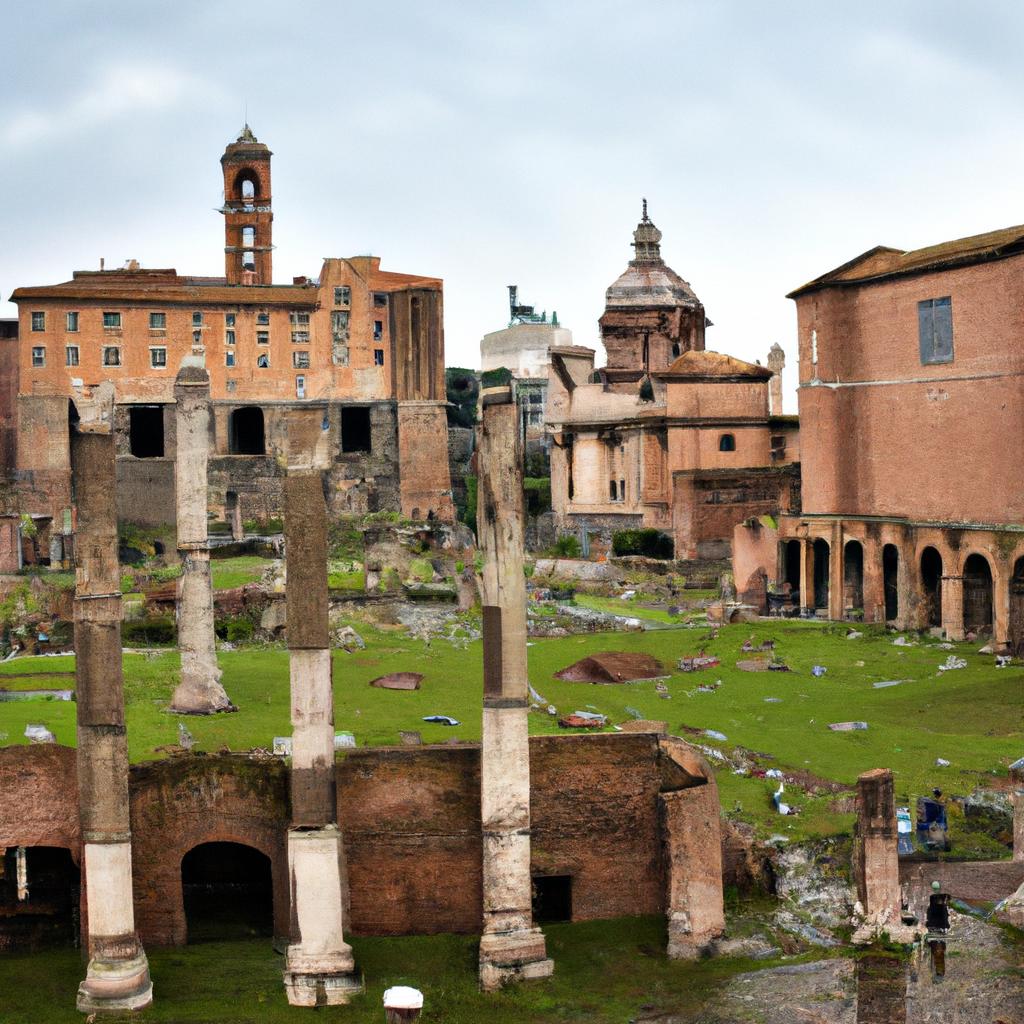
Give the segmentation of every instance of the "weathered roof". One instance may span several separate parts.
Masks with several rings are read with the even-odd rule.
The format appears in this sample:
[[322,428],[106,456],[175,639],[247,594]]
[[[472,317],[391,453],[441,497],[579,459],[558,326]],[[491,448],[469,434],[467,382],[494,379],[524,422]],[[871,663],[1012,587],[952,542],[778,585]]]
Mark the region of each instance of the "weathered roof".
[[699,301],[689,284],[663,262],[658,263],[631,261],[626,270],[606,291],[606,308],[676,307],[680,305],[699,305]]
[[908,251],[882,246],[875,247],[837,268],[813,280],[789,293],[788,297],[792,298],[824,287],[866,283],[898,276],[931,272],[997,259],[1024,251],[1024,224]]
[[744,361],[728,355],[707,350],[687,352],[678,357],[667,370],[654,375],[661,377],[690,378],[728,378],[747,377],[757,379],[768,379],[773,375],[771,370],[766,367]]

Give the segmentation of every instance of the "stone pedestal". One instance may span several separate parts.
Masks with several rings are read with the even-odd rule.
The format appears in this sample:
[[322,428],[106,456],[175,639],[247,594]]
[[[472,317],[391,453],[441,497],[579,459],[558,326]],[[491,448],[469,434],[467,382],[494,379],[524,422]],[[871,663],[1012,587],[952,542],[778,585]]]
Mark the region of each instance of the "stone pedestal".
[[[107,417],[103,429],[73,434],[71,444],[74,499],[77,511],[76,582],[74,609],[79,813],[84,842],[83,865],[88,913],[88,965],[78,993],[77,1006],[82,1012],[101,1013],[140,1009],[153,1002],[147,959],[135,932],[128,792],[128,755],[124,713],[120,626],[122,615],[116,515],[115,448]],[[82,424],[83,432],[96,424]]]
[[[287,632],[290,660],[292,739],[291,797],[293,822],[288,837],[291,907],[291,942],[287,949],[284,982],[289,1003],[300,1007],[344,1004],[364,986],[355,968],[351,947],[344,940],[344,924],[347,908],[347,877],[342,839],[337,823],[332,672],[328,625],[326,508],[321,473],[310,468],[311,454],[301,470],[290,471],[285,483],[285,529],[287,572]],[[303,428],[314,429],[304,416],[293,433],[303,435]]]
[[481,760],[481,809],[483,844],[483,927],[479,964],[481,988],[488,992],[512,981],[549,976],[555,966],[547,956],[544,934],[532,924],[532,901],[526,639],[526,594],[523,567],[523,507],[522,468],[516,407],[510,385],[483,389],[479,444],[478,539],[484,555],[483,578],[484,703]]

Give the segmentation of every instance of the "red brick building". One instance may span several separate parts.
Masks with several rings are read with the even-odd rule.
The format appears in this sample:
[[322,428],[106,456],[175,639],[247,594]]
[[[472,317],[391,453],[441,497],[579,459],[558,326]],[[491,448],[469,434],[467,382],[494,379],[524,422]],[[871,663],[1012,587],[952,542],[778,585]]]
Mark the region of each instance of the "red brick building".
[[323,406],[325,426],[332,436],[331,505],[333,512],[399,511],[410,518],[452,517],[448,465],[431,454],[446,447],[442,282],[438,278],[381,271],[378,257],[325,259],[318,279],[295,278],[291,284],[272,283],[271,151],[246,128],[222,155],[225,277],[184,276],[171,269],[143,269],[134,259],[118,270],[78,271],[65,283],[16,289],[20,324],[16,475],[23,510],[53,525],[48,546],[55,560],[63,557],[64,510],[69,506],[68,400],[74,388],[111,381],[115,387],[119,517],[146,523],[173,522],[174,450],[173,379],[183,357],[198,348],[204,349],[214,405],[214,429],[210,439],[210,507],[217,516],[239,505],[242,519],[265,519],[279,515],[286,410],[300,404]]
[[953,638],[971,631],[991,634],[999,641],[1024,639],[1024,497],[1019,486],[1021,456],[1012,441],[1024,425],[1021,275],[1024,270],[1024,227],[1014,227],[909,252],[879,246],[792,292],[798,314],[803,481],[801,514],[781,518],[779,531],[738,531],[736,585],[755,593],[758,575],[796,593],[799,606],[836,619],[847,617],[892,621],[902,628],[940,626]]

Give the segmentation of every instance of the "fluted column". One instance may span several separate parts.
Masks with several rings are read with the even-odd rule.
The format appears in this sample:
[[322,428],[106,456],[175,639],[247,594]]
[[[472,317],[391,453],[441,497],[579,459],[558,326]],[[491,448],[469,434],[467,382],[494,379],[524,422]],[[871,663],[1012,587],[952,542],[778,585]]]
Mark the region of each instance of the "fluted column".
[[115,489],[115,447],[108,420],[97,432],[75,432],[71,444],[74,497],[77,513],[74,619],[79,810],[83,839],[83,860],[88,918],[88,967],[77,996],[78,1009],[89,1014],[146,1008],[153,1000],[147,959],[135,930],[132,879],[132,856],[129,816],[127,739],[124,712],[120,626],[122,617]]
[[526,594],[523,567],[523,485],[516,407],[511,385],[483,389],[479,449],[478,539],[484,555],[483,592],[484,695],[481,764],[481,810],[483,841],[483,932],[479,954],[480,984],[484,990],[496,989],[508,981],[551,975],[554,965],[547,957],[544,935],[532,920],[530,788],[527,687]]
[[177,546],[182,571],[178,582],[177,631],[181,665],[181,678],[172,698],[171,711],[184,714],[207,714],[235,710],[221,684],[215,646],[214,613],[207,517],[207,487],[210,408],[210,384],[202,353],[194,353],[184,359],[175,381],[174,391],[176,406],[176,448],[175,467]]

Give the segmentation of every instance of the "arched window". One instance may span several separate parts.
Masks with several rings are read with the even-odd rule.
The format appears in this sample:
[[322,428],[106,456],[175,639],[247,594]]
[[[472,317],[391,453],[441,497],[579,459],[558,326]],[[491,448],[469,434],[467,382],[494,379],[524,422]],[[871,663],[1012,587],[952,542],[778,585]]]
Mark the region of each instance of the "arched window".
[[273,900],[272,865],[269,857],[252,847],[233,842],[211,842],[198,845],[185,854],[181,863],[182,892],[189,943],[247,938],[273,935]]
[[719,441],[719,450],[723,452],[732,452],[736,450],[736,444],[735,437],[732,433],[721,434]]
[[259,197],[259,183],[258,179],[253,171],[248,169],[242,169],[236,178],[235,183],[236,192],[244,201],[251,202]]

